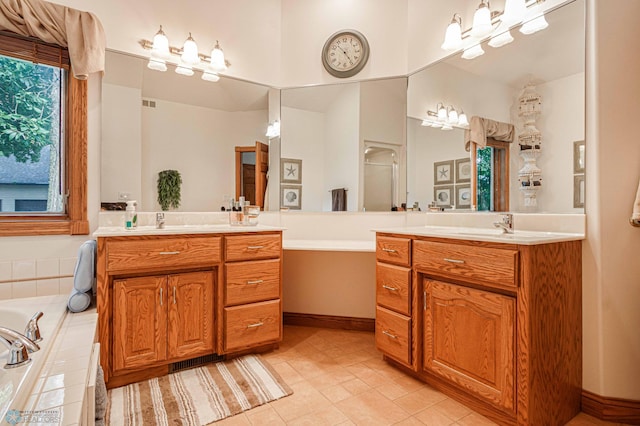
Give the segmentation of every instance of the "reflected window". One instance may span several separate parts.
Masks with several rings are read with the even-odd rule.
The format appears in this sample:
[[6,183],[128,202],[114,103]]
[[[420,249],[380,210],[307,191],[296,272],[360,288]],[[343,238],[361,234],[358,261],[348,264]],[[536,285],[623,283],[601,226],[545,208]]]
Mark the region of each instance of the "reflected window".
[[509,143],[495,140],[491,138],[487,138],[487,147],[477,147],[475,150],[475,159],[474,163],[476,180],[476,209],[479,211],[509,211]]

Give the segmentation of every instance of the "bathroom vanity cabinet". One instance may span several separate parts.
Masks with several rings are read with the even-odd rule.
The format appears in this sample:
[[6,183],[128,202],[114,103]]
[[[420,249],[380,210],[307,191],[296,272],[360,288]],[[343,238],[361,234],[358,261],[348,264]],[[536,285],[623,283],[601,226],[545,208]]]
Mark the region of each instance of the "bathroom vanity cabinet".
[[387,360],[501,424],[564,424],[580,411],[582,366],[581,311],[581,241],[525,244],[477,241],[416,235],[377,233],[377,289],[376,344]]
[[98,236],[98,257],[97,262],[99,333],[101,348],[101,361],[108,386],[113,387],[168,373],[174,363],[201,357],[221,355],[227,356],[274,347],[282,338],[281,270],[282,248],[282,231],[242,232],[236,231],[230,233],[146,235],[139,233]]

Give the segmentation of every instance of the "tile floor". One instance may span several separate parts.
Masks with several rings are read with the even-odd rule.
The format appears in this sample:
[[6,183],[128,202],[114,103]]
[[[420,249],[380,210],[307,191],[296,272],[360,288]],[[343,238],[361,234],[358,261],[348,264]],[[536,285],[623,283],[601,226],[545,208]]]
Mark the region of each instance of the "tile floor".
[[[406,375],[382,361],[382,356],[375,348],[374,333],[291,326],[284,326],[284,340],[279,349],[262,355],[294,391],[293,395],[264,405],[221,421],[217,425],[430,425],[472,425],[476,426],[493,425],[491,421],[425,384]],[[613,425],[581,413],[568,424],[574,426]]]

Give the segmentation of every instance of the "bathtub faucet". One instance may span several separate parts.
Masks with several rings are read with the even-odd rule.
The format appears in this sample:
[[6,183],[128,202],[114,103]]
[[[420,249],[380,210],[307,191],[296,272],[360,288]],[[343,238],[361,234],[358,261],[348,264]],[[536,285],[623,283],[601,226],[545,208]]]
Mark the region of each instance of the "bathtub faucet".
[[8,341],[10,346],[14,345],[17,342],[21,343],[26,349],[30,353],[40,350],[40,347],[34,342],[30,339],[24,335],[12,329],[5,327],[0,326],[0,337]]
[[43,316],[43,312],[39,311],[38,310],[28,322],[25,328],[24,336],[34,342],[38,342],[42,340],[40,330],[38,324],[38,320]]

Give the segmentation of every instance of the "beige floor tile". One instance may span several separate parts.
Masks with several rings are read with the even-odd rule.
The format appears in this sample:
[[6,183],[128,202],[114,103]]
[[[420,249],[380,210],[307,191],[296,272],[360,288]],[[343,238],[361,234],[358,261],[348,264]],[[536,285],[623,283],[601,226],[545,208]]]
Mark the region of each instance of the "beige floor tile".
[[268,409],[261,410],[256,412],[251,410],[246,413],[248,419],[251,425],[256,425],[260,426],[265,425],[271,425],[275,426],[282,425],[286,425],[286,423],[272,407],[268,407]]
[[456,421],[474,412],[467,407],[460,403],[450,398],[447,398],[437,403],[433,406],[436,410],[440,411],[448,417],[454,419]]
[[457,424],[465,426],[496,426],[496,423],[485,417],[477,413],[473,412],[472,413],[458,420]]
[[448,417],[440,411],[436,410],[433,406],[425,409],[414,415],[415,419],[416,418],[424,424],[432,426],[446,426],[450,425],[455,424],[454,420]]
[[341,385],[348,391],[353,395],[357,395],[371,390],[373,389],[368,385],[359,379],[355,377],[354,379],[344,382]]
[[321,390],[322,394],[330,401],[334,403],[342,401],[354,395],[340,384],[332,386],[328,387]]
[[[445,395],[427,386],[394,400],[395,403],[411,414],[415,414],[429,407],[431,407],[448,399]],[[455,421],[454,417],[445,412],[444,414]]]
[[323,425],[332,426],[344,423],[349,420],[339,409],[332,405],[331,406],[293,420],[287,423],[288,425],[301,426],[305,425],[312,426],[319,426]]
[[290,385],[297,383],[304,380],[304,377],[299,373],[287,362],[283,362],[278,364],[273,365],[274,370],[280,375],[284,382]]
[[384,425],[393,424],[406,419],[411,416],[407,412],[375,390],[371,390],[336,403],[336,406],[352,421],[358,425]]
[[269,403],[283,419],[287,422],[303,416],[331,406],[332,404],[323,394],[305,381],[290,385],[294,393],[289,396],[273,402]]
[[210,424],[209,426],[239,426],[252,425],[245,413],[240,413],[240,414],[226,418]]
[[423,426],[425,425],[421,421],[414,417],[410,417],[393,425],[396,426]]
[[357,377],[350,373],[346,368],[338,367],[334,367],[325,371],[324,373],[306,380],[317,389],[322,390],[322,389],[354,379]]

